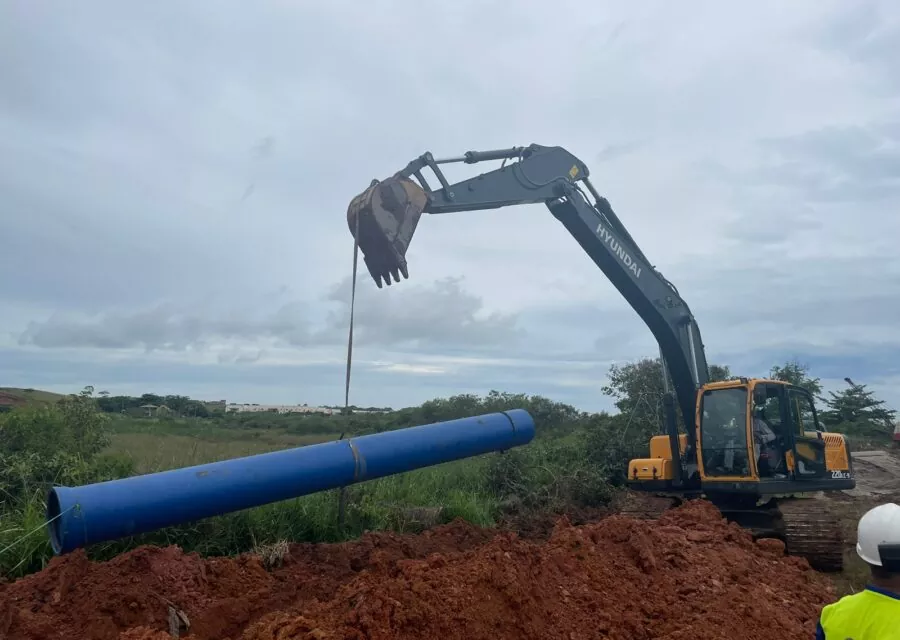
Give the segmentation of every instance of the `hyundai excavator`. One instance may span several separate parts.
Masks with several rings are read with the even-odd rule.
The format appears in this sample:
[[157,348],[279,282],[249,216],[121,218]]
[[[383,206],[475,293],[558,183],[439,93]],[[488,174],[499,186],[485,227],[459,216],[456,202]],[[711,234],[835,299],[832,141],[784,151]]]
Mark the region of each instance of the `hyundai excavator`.
[[[469,151],[460,156],[438,159],[426,152],[385,180],[373,180],[366,190],[351,200],[346,221],[368,270],[378,288],[409,278],[407,251],[422,214],[445,214],[543,202],[642,319],[658,342],[663,373],[665,423],[649,443],[649,456],[629,461],[628,484],[635,501],[627,511],[650,520],[682,501],[700,498],[712,501],[726,518],[750,530],[756,538],[781,538],[789,554],[805,557],[813,567],[823,571],[839,571],[842,567],[843,537],[839,523],[829,517],[818,500],[805,500],[803,494],[849,490],[856,486],[848,444],[843,435],[824,431],[811,394],[803,388],[778,380],[741,377],[712,382],[697,321],[676,288],[648,260],[611,207],[590,182],[588,166],[563,147],[532,145],[499,150]],[[451,185],[440,167],[449,164],[473,164],[498,160],[501,166]],[[427,169],[440,185],[434,189],[425,178]],[[684,426],[679,428],[676,404]]]

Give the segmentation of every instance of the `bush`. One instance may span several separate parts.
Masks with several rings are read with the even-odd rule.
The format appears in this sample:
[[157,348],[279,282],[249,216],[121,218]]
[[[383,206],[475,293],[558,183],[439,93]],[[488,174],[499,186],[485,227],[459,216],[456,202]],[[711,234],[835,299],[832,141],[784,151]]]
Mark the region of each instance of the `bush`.
[[106,417],[98,412],[92,398],[92,389],[88,387],[80,394],[63,399],[57,405],[37,407],[25,406],[0,416],[0,534],[0,572],[17,575],[41,568],[52,553],[46,533],[43,529],[46,508],[45,497],[51,485],[76,485],[125,477],[135,472],[130,458],[99,453],[110,443],[105,429]]

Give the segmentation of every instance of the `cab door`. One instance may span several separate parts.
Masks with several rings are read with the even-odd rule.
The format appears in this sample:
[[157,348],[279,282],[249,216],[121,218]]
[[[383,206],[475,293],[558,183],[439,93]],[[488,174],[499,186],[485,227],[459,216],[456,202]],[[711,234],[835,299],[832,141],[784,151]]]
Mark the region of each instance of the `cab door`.
[[797,387],[788,387],[787,393],[791,427],[791,445],[794,459],[793,468],[795,480],[807,480],[820,479],[826,477],[827,470],[826,463],[826,444],[821,434],[817,420],[817,416],[811,395],[806,391]]
[[750,458],[750,444],[748,440],[747,418],[748,402],[748,386],[737,384],[733,386],[704,389],[699,399],[697,420],[700,427],[698,442],[698,460],[701,477],[704,483],[728,482],[728,483],[749,481],[756,478]]
[[788,401],[784,384],[765,381],[757,381],[753,384],[752,399],[752,408],[750,418],[750,431],[753,447],[753,457],[760,480],[785,480],[789,471],[792,440],[787,433],[790,429]]

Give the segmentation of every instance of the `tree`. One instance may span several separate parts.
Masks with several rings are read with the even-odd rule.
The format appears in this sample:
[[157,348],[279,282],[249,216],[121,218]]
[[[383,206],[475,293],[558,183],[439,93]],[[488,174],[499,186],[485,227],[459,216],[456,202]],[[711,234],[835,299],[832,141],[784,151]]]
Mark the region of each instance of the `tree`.
[[140,396],[140,404],[144,405],[147,404],[152,404],[158,406],[164,403],[164,398],[158,395],[149,393],[145,393]]
[[0,418],[0,496],[20,498],[37,485],[53,483],[64,484],[81,484],[98,479],[110,479],[104,476],[107,472],[130,472],[131,464],[123,466],[117,462],[110,466],[111,460],[98,455],[109,443],[105,429],[106,417],[98,411],[93,398],[93,387],[88,386],[80,393],[67,396],[54,405],[18,407]]
[[181,410],[181,414],[187,416],[203,418],[209,418],[209,411],[206,405],[200,401],[188,399]]
[[[629,424],[635,424],[642,433],[658,433],[664,425],[664,414],[662,402],[664,391],[661,362],[659,358],[644,358],[638,361],[621,365],[614,364],[609,368],[609,382],[601,388],[604,393],[615,398],[615,405],[622,414],[629,416]],[[710,381],[728,380],[733,377],[728,366],[714,364],[709,366]],[[676,412],[679,424],[683,427],[682,417]],[[671,376],[668,384],[672,389]]]
[[85,387],[79,394],[67,396],[59,404],[66,427],[73,438],[70,447],[71,452],[88,458],[100,452],[110,443],[105,428],[107,417],[97,411],[93,396],[94,387],[89,385]]
[[822,395],[822,388],[819,377],[814,378],[809,375],[809,366],[805,363],[801,363],[795,359],[791,359],[782,366],[774,366],[770,369],[769,378],[782,381],[804,388],[812,395],[815,400],[823,401]]
[[887,408],[884,401],[875,398],[874,392],[865,390],[867,385],[854,383],[850,378],[845,378],[848,388],[838,392],[830,391],[830,398],[825,401],[828,409],[822,413],[823,420],[834,427],[839,427],[843,432],[869,436],[889,436],[893,433],[896,410]]

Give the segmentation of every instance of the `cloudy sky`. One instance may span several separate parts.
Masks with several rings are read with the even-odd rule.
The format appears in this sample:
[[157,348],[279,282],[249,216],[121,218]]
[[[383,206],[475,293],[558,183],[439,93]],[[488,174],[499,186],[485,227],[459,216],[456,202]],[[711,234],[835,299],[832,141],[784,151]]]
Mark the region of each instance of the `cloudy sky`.
[[[757,375],[796,356],[832,386],[845,376],[867,383],[900,409],[900,62],[900,5],[893,1],[667,2],[412,1],[240,2],[7,1],[0,4],[0,274],[0,384],[72,391],[88,384],[117,393],[172,393],[241,402],[342,403],[353,243],[344,217],[350,198],[428,149],[438,156],[525,144],[562,145],[588,163],[594,181],[653,263],[676,285],[698,318],[710,362],[728,364],[736,374]],[[593,410],[611,406],[600,390],[610,364],[657,354],[650,331],[557,221],[541,205],[422,218],[408,257],[411,278],[380,291],[361,265],[351,402],[404,406],[437,396],[494,389],[541,394]],[[463,167],[450,178],[473,176],[483,168]]]

